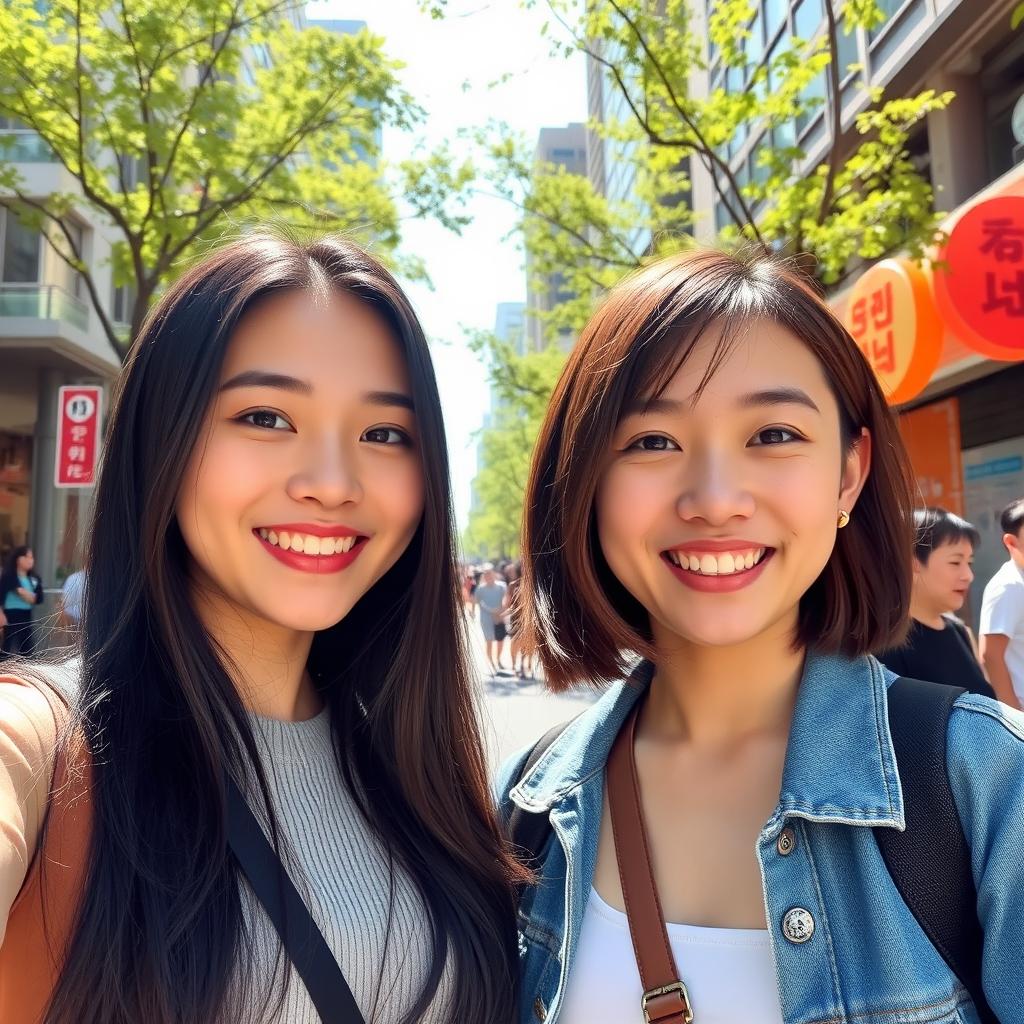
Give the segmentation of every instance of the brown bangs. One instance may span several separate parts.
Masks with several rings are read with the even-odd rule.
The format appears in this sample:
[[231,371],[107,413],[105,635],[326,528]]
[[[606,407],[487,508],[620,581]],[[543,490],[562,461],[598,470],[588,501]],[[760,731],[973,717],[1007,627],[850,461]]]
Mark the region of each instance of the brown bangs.
[[628,409],[658,399],[710,326],[723,328],[697,395],[715,375],[743,327],[756,319],[771,319],[803,341],[819,359],[839,407],[843,440],[848,446],[864,426],[874,438],[872,469],[858,503],[858,514],[840,536],[828,565],[801,602],[797,643],[853,656],[888,646],[903,636],[910,593],[912,536],[912,474],[894,420],[871,370],[848,332],[807,282],[783,263],[700,250],[665,259],[635,274],[613,290],[585,328],[559,379],[537,442],[525,500],[522,601],[524,638],[537,646],[551,688],[621,677],[636,654],[653,658],[647,613],[610,572],[597,541],[594,505],[598,483],[615,430]]

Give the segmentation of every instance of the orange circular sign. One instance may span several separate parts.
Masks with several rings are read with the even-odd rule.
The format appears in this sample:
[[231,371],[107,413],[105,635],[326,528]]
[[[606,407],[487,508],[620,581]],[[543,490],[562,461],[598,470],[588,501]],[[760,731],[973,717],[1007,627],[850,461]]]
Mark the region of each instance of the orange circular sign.
[[940,264],[934,273],[936,301],[943,318],[963,343],[992,359],[1008,361],[1024,360],[1024,196],[1002,196],[978,203],[957,221],[939,255]]
[[874,371],[890,404],[900,404],[913,398],[925,388],[938,364],[942,343],[943,327],[932,299],[926,275],[916,264],[904,259],[886,259],[873,266],[858,279],[851,293],[846,312],[846,325]]

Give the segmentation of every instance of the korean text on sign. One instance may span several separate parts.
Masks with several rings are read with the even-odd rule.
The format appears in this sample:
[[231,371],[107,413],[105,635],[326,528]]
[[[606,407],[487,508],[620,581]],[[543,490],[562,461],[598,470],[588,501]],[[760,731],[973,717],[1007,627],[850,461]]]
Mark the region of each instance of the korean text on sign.
[[99,443],[101,388],[91,386],[69,386],[59,388],[58,401],[57,449],[56,457],[55,482],[56,487],[90,487],[95,484]]

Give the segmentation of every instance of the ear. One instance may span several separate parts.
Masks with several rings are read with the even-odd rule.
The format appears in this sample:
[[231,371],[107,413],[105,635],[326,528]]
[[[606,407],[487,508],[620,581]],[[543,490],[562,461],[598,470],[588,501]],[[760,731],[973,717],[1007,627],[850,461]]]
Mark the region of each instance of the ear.
[[1018,539],[1011,533],[1005,533],[1002,537],[1002,541],[1008,552],[1011,552],[1019,547]]
[[867,480],[870,471],[872,448],[872,438],[867,428],[862,428],[860,436],[854,440],[844,460],[837,511],[844,510],[851,513]]

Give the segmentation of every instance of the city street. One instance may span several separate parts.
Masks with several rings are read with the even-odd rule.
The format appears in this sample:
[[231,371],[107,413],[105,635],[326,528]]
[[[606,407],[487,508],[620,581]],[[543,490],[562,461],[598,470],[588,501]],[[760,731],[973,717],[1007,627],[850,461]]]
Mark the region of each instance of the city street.
[[[510,675],[491,678],[487,667],[480,629],[475,614],[469,620],[470,651],[476,676],[482,689],[482,727],[491,773],[497,770],[505,758],[527,746],[556,724],[568,721],[587,707],[599,694],[590,690],[555,695],[547,692],[541,680],[517,680]],[[508,663],[507,644],[504,656]]]

